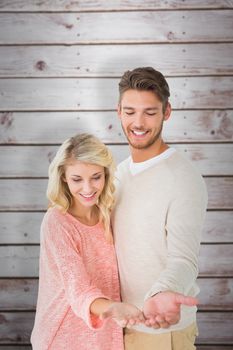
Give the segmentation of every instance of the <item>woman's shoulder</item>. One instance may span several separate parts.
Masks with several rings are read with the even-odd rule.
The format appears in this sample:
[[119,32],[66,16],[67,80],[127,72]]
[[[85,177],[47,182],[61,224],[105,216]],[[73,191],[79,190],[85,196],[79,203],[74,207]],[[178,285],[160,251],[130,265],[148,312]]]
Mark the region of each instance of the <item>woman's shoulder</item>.
[[70,230],[70,226],[71,226],[65,212],[63,212],[59,209],[55,207],[53,207],[48,209],[43,218],[41,227],[42,231],[48,231],[52,233],[52,232],[56,231],[56,235],[60,231],[64,231],[69,232]]

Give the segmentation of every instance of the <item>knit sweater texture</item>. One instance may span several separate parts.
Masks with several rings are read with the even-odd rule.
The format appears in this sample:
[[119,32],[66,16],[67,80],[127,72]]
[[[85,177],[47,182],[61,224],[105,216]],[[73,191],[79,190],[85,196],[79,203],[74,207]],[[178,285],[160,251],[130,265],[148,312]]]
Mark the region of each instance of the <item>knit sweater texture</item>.
[[40,268],[39,277],[39,289],[35,322],[31,338],[33,350],[123,350],[123,342],[122,329],[112,320],[101,321],[98,317],[90,314],[90,305],[96,298],[105,298],[120,301],[118,275],[116,258],[113,244],[108,243],[105,238],[103,225],[99,223],[94,226],[88,226],[81,223],[68,213],[64,214],[56,208],[48,209],[44,217],[41,228]]
[[[176,151],[167,158],[163,159],[152,166],[133,176],[130,171],[130,157],[119,165],[116,177],[117,199],[113,215],[113,224],[115,240],[115,246],[117,255],[121,289],[121,297],[124,302],[130,302],[141,308],[146,299],[161,291],[169,290],[195,297],[199,291],[196,281],[198,274],[198,257],[200,245],[202,228],[207,204],[207,194],[205,185],[201,176],[189,161]],[[196,320],[196,307],[182,306],[180,322],[167,329],[154,329],[141,325],[133,328],[141,331],[151,333],[163,333],[173,330],[184,329]]]

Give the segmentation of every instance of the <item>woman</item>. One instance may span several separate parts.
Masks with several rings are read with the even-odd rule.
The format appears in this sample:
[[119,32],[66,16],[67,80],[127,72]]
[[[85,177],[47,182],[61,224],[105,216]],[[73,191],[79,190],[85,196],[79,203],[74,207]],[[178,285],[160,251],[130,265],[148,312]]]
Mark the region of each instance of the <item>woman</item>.
[[50,207],[44,217],[41,228],[41,241],[39,287],[36,317],[31,339],[33,350],[119,350],[123,349],[122,326],[143,322],[143,315],[135,306],[120,302],[118,274],[110,222],[110,214],[113,204],[114,187],[113,183],[114,165],[112,157],[107,147],[91,134],[81,134],[66,140],[59,149],[49,168],[49,178],[47,196],[50,202]]

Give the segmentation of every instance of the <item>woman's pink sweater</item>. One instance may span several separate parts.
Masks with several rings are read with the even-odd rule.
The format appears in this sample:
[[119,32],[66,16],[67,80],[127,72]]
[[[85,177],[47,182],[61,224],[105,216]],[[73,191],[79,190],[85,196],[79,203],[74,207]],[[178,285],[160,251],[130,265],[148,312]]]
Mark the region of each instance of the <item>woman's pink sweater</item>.
[[117,264],[114,247],[105,240],[103,224],[99,223],[94,226],[84,225],[68,213],[64,214],[55,208],[48,210],[44,217],[41,228],[40,268],[38,300],[34,327],[32,332],[31,339],[34,350],[123,350],[123,340],[122,329],[112,320],[103,321],[90,313],[90,305],[97,298],[105,298],[120,301]]

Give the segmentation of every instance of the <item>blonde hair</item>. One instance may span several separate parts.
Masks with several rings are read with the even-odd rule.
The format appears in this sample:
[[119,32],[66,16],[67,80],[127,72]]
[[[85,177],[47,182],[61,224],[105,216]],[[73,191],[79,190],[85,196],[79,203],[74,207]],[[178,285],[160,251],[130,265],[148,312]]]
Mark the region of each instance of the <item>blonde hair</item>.
[[47,196],[50,202],[50,207],[56,207],[66,213],[72,204],[72,196],[69,190],[67,183],[64,181],[65,167],[71,160],[76,160],[91,164],[99,165],[104,167],[105,175],[105,186],[98,200],[98,207],[100,211],[100,218],[104,224],[107,240],[112,242],[112,238],[110,220],[110,215],[114,202],[114,195],[115,187],[113,182],[114,178],[115,164],[111,152],[99,139],[92,135],[84,133],[76,135],[64,141],[58,150],[55,157],[49,167],[49,178],[47,190]]

